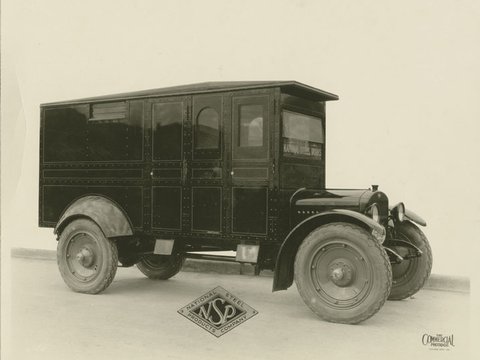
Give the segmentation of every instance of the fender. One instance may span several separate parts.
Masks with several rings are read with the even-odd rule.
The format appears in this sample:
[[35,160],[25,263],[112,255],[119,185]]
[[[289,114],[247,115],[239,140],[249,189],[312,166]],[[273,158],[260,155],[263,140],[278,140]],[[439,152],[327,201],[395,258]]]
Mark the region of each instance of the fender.
[[90,219],[96,223],[102,230],[106,237],[128,236],[133,234],[131,222],[126,214],[118,204],[111,200],[102,196],[94,195],[89,195],[73,201],[66,209],[63,213],[55,228],[54,233],[58,235],[62,232],[66,225],[71,221],[77,218],[85,217]]
[[412,211],[407,209],[405,209],[405,217],[409,220],[421,226],[427,226],[427,224],[425,220],[421,217]]
[[337,222],[345,222],[357,225],[372,233],[377,240],[383,242],[386,233],[384,227],[365,215],[351,210],[338,209],[314,215],[304,220],[295,226],[286,237],[281,246],[278,253],[275,266],[273,286],[272,291],[285,290],[293,284],[294,272],[293,267],[296,254],[299,247],[304,238],[317,227],[330,223]]

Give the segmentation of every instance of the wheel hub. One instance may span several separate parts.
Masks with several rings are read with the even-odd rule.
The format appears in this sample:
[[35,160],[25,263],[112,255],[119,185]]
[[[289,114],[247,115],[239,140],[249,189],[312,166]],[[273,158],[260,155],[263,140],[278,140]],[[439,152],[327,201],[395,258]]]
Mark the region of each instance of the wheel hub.
[[354,276],[354,271],[350,265],[343,261],[335,261],[329,268],[329,272],[328,276],[334,284],[338,286],[343,287],[347,286],[351,284]]
[[83,266],[87,268],[90,268],[93,264],[94,263],[93,252],[88,248],[84,247],[76,254],[76,258],[79,263]]
[[310,263],[310,269],[311,279],[320,299],[330,307],[338,309],[349,309],[357,306],[363,302],[370,292],[372,285],[370,281],[372,275],[371,270],[371,266],[365,259],[365,254],[357,247],[351,244],[347,244],[340,240],[335,239],[319,248],[317,250]]

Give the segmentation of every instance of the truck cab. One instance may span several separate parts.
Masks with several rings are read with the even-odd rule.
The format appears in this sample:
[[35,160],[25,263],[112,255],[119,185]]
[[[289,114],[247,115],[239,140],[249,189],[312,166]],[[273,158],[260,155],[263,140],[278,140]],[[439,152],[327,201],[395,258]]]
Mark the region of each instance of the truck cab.
[[[337,95],[294,81],[264,81],[260,82],[222,82],[204,83],[51,103],[41,105],[39,226],[53,228],[58,240],[58,258],[60,273],[68,286],[77,292],[100,293],[112,282],[118,266],[136,266],[147,276],[154,279],[168,279],[180,270],[185,258],[244,262],[255,264],[257,273],[264,269],[274,270],[273,291],[286,289],[295,281],[307,305],[322,318],[331,321],[357,323],[373,315],[371,308],[380,308],[387,297],[404,298],[419,290],[430,273],[431,255],[428,242],[417,226],[426,223],[401,203],[391,207],[386,195],[374,186],[369,189],[327,189],[325,182],[325,146],[326,102],[339,99]],[[236,257],[227,258],[214,252],[236,250]],[[396,286],[396,280],[403,280],[403,285]]]

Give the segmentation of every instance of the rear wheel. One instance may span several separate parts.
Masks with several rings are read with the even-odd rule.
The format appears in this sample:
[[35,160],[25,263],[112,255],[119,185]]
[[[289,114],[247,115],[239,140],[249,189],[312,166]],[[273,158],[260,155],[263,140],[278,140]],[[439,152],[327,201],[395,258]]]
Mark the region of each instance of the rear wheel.
[[420,229],[410,222],[406,221],[395,226],[395,231],[398,238],[409,242],[416,246],[422,251],[422,256],[404,260],[401,263],[392,265],[392,271],[393,281],[392,288],[390,293],[389,300],[401,300],[409,297],[413,295],[421,289],[430,275],[432,266],[432,254],[430,246],[426,237]]
[[390,291],[391,285],[391,268],[388,257],[381,245],[365,230],[357,226],[346,223],[333,223],[319,227],[308,235],[302,243],[297,253],[295,261],[295,281],[299,292],[306,305],[316,314],[323,319],[332,322],[352,324],[358,323],[371,317],[383,306]]
[[150,254],[145,256],[136,264],[139,270],[150,279],[156,279],[165,280],[177,274],[181,269],[185,260],[184,256],[178,255],[160,255]]
[[116,245],[113,241],[105,237],[102,231],[93,221],[86,219],[77,219],[68,224],[63,231],[60,236],[57,247],[57,261],[59,270],[64,281],[74,291],[83,293],[96,294],[106,289],[112,282],[116,273],[118,262],[118,254]]

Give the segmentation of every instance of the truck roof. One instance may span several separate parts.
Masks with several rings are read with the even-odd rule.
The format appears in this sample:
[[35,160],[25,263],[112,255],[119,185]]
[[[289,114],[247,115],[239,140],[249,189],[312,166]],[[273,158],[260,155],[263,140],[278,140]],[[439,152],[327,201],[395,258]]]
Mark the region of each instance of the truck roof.
[[317,101],[321,101],[338,100],[338,96],[332,93],[327,92],[296,81],[222,81],[218,82],[207,82],[146,90],[84,98],[79,99],[55,102],[41,104],[41,106],[56,105],[63,105],[79,103],[108,101],[115,100],[121,100],[141,98],[146,98],[162,96],[171,96],[209,93],[227,91],[261,89],[279,87],[282,91],[290,94],[308,98]]

